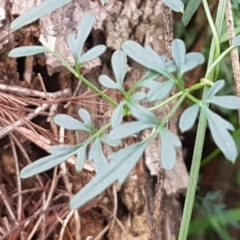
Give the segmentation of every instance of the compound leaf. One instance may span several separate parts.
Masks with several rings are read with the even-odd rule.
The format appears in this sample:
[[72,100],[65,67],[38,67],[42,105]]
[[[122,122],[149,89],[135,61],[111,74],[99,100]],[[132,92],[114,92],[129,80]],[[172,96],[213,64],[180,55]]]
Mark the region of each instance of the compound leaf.
[[70,204],[71,209],[76,209],[80,207],[93,198],[100,194],[117,180],[121,183],[124,181],[135,165],[143,153],[149,142],[145,140],[145,141],[132,145],[118,151],[111,156],[112,161],[104,167],[97,174],[90,182],[86,185],[71,199]]

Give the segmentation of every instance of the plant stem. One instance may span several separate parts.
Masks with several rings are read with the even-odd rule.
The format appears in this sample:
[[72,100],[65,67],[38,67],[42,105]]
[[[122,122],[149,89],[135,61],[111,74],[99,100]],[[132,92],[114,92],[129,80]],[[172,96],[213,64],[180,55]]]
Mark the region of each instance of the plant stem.
[[[200,166],[205,135],[206,130],[207,120],[203,110],[201,110],[199,120],[194,150],[192,164],[190,172],[190,179],[189,186],[187,190],[186,199],[184,205],[183,217],[182,218],[178,240],[186,240],[188,235],[188,231],[192,213],[195,197],[198,180]],[[207,0],[203,0],[204,7],[212,32],[213,30],[214,40],[211,45],[210,54],[208,65],[208,70],[214,61],[216,56],[218,57],[220,53],[219,42],[218,36],[221,30],[222,25],[224,17],[224,14],[221,12],[225,12],[226,0],[220,0],[219,3],[217,14],[216,29],[213,23],[212,17],[208,8]],[[213,80],[214,75],[214,71],[210,71],[206,77],[208,80]],[[203,91],[203,99],[208,92],[209,88],[206,84]],[[217,68],[215,67],[213,70]]]
[[116,102],[110,97],[103,92],[90,82],[86,79],[77,71],[70,66],[70,65],[58,52],[54,51],[55,52],[52,52],[55,57],[72,73],[87,86],[96,93],[100,95],[100,96],[106,100],[111,104],[116,107],[117,105],[118,107],[118,103]]
[[177,93],[167,99],[159,104],[148,109],[151,111],[154,111],[170,102],[184,94],[186,95],[195,90],[200,89],[207,85],[208,85],[210,84],[206,82],[203,82],[196,84],[193,86]]

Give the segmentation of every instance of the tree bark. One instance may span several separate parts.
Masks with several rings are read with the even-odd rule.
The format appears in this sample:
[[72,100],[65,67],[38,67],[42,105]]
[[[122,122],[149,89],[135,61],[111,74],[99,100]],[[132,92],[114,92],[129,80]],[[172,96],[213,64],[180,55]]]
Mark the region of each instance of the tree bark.
[[[82,0],[75,0],[49,15],[43,17],[39,23],[41,34],[45,36],[57,36],[56,49],[67,61],[73,65],[73,60],[68,48],[66,41],[68,33],[76,33],[80,21],[86,12],[94,12],[96,16],[96,22],[93,30],[86,44],[86,49],[99,44],[105,44],[108,48],[107,52],[99,59],[85,66],[84,73],[86,78],[100,88],[98,81],[98,76],[103,73],[111,76],[110,58],[114,50],[119,49],[125,40],[132,39],[143,45],[149,45],[160,54],[165,54],[165,48],[163,14],[163,7],[161,1],[157,0],[113,0],[106,6],[101,6],[98,1]],[[158,138],[147,149],[144,155],[123,185],[116,186],[118,205],[116,216],[121,223],[125,232],[116,221],[110,225],[106,234],[110,240],[130,239],[135,240],[153,239],[166,240],[172,240],[176,239],[180,223],[182,210],[179,201],[179,195],[185,193],[188,182],[188,175],[182,157],[182,153],[179,149],[177,163],[173,170],[168,172],[164,171],[161,166],[160,153],[160,143]],[[99,216],[88,214],[81,214],[81,235],[83,240],[90,235],[96,237],[100,230],[104,228],[104,221],[112,223],[112,215],[103,210]],[[76,88],[77,83],[52,55],[47,54],[43,63],[47,65],[49,76],[60,71],[59,88],[63,89],[67,87]],[[39,4],[42,0],[12,0],[10,5],[11,15],[21,15],[33,6]],[[131,69],[127,76],[127,85],[137,81],[146,71],[130,59],[128,63]],[[93,103],[86,107],[93,115],[102,114],[97,104]],[[107,206],[111,212],[115,205],[113,194],[108,191],[107,195],[109,199]],[[7,1],[0,1],[0,8],[5,2],[3,18],[0,15],[0,21],[6,17]],[[179,116],[175,116],[172,120],[173,132],[177,134],[176,124]],[[7,34],[9,22],[7,21],[2,29],[1,34]],[[69,107],[68,114],[76,114],[78,107]],[[83,94],[87,89],[82,85],[77,95]],[[164,108],[157,113],[160,120],[164,115]],[[106,119],[102,120],[96,119],[96,125],[101,125]],[[73,144],[77,142],[70,136],[67,141]],[[97,97],[91,99],[97,102],[103,101]],[[78,141],[84,140],[85,136],[79,135]],[[103,111],[113,111],[110,107]]]

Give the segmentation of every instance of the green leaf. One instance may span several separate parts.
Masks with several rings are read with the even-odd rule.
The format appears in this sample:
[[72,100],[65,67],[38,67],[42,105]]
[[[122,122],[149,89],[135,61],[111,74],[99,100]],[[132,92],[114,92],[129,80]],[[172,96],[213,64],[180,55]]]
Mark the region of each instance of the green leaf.
[[80,108],[78,112],[79,115],[83,121],[85,126],[87,126],[90,130],[92,127],[92,121],[91,117],[89,113],[86,109]]
[[92,129],[87,126],[81,122],[74,118],[66,114],[59,114],[53,118],[56,124],[66,129],[71,130],[80,130],[90,132],[92,132]]
[[126,40],[122,45],[123,50],[125,51],[128,56],[134,60],[147,68],[155,71],[161,74],[167,73],[166,72],[165,66],[163,70],[161,67],[163,66],[159,66],[159,64],[160,60],[159,59],[156,63],[155,58],[155,54],[150,54],[152,53],[148,50],[150,49],[146,49],[139,44],[131,40]]
[[101,75],[100,74],[99,79],[100,84],[107,88],[120,90],[121,88],[121,86],[120,86],[110,78],[106,75]]
[[187,131],[192,128],[197,118],[197,117],[199,110],[199,106],[198,104],[194,104],[194,105],[186,109],[182,114],[180,118],[179,125],[179,129],[180,127],[181,132],[183,132]]
[[101,193],[116,181],[118,180],[121,184],[132,170],[143,153],[145,149],[149,143],[149,141],[143,141],[125,148],[115,153],[111,156],[112,160],[109,164],[102,168],[100,172],[86,185],[71,199],[70,204],[71,209],[76,209],[80,207]]
[[223,87],[225,83],[224,80],[219,80],[217,81],[212,85],[204,99],[209,99],[216,95],[216,93],[220,91]]
[[162,2],[174,11],[177,12],[182,12],[182,14],[184,10],[184,6],[182,1],[180,0],[162,0]]
[[152,81],[147,83],[146,81],[145,87],[151,88],[147,95],[147,98],[149,102],[151,102],[161,100],[165,98],[171,91],[174,85],[174,83],[170,80],[162,82],[160,82]]
[[196,52],[190,52],[192,53],[187,53],[185,56],[185,62],[190,62],[188,61],[196,60],[198,64],[199,65],[203,64],[205,60],[204,55],[200,53]]
[[238,48],[240,45],[240,35],[237,35],[233,41],[233,45],[237,46]]
[[137,133],[146,129],[155,127],[156,125],[150,122],[150,123],[143,121],[133,121],[135,122],[125,123],[120,125],[114,128],[110,133],[110,137],[114,139],[121,139],[132,136]]
[[[51,146],[48,150],[48,152],[55,155],[60,154],[64,155],[69,153],[69,148],[70,150],[73,146],[74,147],[76,146],[61,145],[57,145],[55,146]],[[79,144],[78,146],[80,146]]]
[[84,44],[92,29],[95,19],[95,15],[91,13],[87,13],[89,14],[86,14],[80,23],[79,26],[76,42],[78,47],[77,55],[78,57],[77,59],[79,60],[76,62],[80,63],[80,56],[81,56]]
[[104,135],[100,137],[100,141],[106,144],[107,145],[114,147],[116,147],[120,145],[121,144],[121,140],[112,139],[109,135],[110,134],[105,134],[107,135]]
[[72,33],[68,35],[67,42],[70,50],[75,60],[76,61],[77,61],[79,56],[78,55],[78,48],[76,40],[74,35]]
[[198,62],[194,59],[192,60],[191,60],[185,63],[185,64],[181,66],[180,71],[180,75],[181,77],[184,73],[189,71],[193,69],[198,66]]
[[144,92],[138,92],[134,93],[131,97],[131,100],[135,102],[136,101],[140,101],[146,98],[147,94]]
[[45,15],[46,15],[61,7],[70,2],[72,1],[70,0],[45,0],[37,6],[32,8],[28,11],[19,17],[14,20],[11,24],[11,30],[16,30],[26,25],[31,23]]
[[94,161],[94,163],[96,171],[97,174],[101,172],[104,167],[106,167],[107,164],[108,166],[108,162],[102,151],[102,148],[100,140],[97,137],[90,149],[89,154],[89,161]]
[[165,55],[161,55],[160,58],[162,59],[162,63],[163,62],[168,73],[176,72],[177,70],[177,68],[175,62],[172,60],[167,61],[167,56]]
[[155,124],[159,124],[159,122],[154,114],[154,113],[142,106],[134,102],[130,100],[131,101],[126,102],[126,103],[132,114],[135,118],[141,121],[141,120],[146,122]]
[[150,139],[146,139],[142,141],[124,148],[116,152],[109,156],[109,159],[112,159],[111,163],[115,163],[116,166],[120,161],[123,162],[119,167],[118,170],[119,174],[118,175],[118,179],[117,179],[120,184],[122,184],[125,180],[129,174],[135,166],[137,162],[141,157],[146,148],[149,144],[150,143]]
[[[58,153],[56,152],[55,151],[54,154],[41,158],[38,160],[30,164],[22,169],[20,173],[20,177],[23,179],[27,178],[46,171],[58,165],[76,153],[79,147],[79,145],[75,145],[77,146],[59,146],[63,150],[58,149],[60,150]],[[55,149],[54,151],[57,149],[55,147]],[[49,150],[52,151],[54,150]]]
[[186,25],[187,27],[187,25],[191,19],[192,17],[199,7],[199,6],[202,1],[203,0],[189,0],[185,9],[184,13],[182,17],[182,21],[185,27]]
[[152,58],[153,60],[153,62],[155,62],[159,69],[165,69],[165,65],[162,59],[158,54],[158,53],[153,50],[150,46],[146,46],[145,49],[146,54]]
[[123,86],[123,82],[128,69],[128,67],[126,63],[126,57],[123,51],[119,50],[118,50],[114,52],[112,57],[111,62],[115,77],[118,84],[118,85],[122,87]]
[[102,5],[103,5],[107,4],[109,0],[100,0]]
[[[219,41],[221,42],[219,43],[223,43],[229,40],[229,36],[227,31],[221,36]],[[235,33],[238,34],[240,33],[240,27],[236,27],[235,29]]]
[[176,155],[177,157],[176,147],[181,147],[181,142],[178,137],[166,129],[165,128],[160,131],[160,137],[161,143],[160,150],[160,154],[163,168],[166,170],[172,170],[176,162]]
[[223,153],[226,158],[231,161],[234,162],[237,156],[237,149],[234,141],[232,137],[227,130],[232,130],[233,132],[234,128],[233,125],[213,112],[207,108],[206,107],[202,109],[204,109],[208,122],[211,133],[215,143]]
[[47,48],[43,46],[22,46],[24,47],[19,47],[15,48],[9,52],[8,56],[14,58],[30,56],[43,53],[49,52],[51,51]]
[[100,45],[96,46],[91,49],[80,57],[80,60],[79,60],[81,64],[88,62],[98,57],[106,51],[107,47],[104,45]]
[[206,100],[206,102],[208,102],[219,106],[224,108],[231,109],[240,109],[240,98],[236,96],[214,96],[211,98]]
[[122,121],[123,117],[123,111],[125,103],[126,102],[121,102],[114,110],[111,117],[111,124],[113,128],[114,128],[120,125]]
[[82,144],[79,148],[77,152],[77,159],[75,164],[75,168],[77,172],[80,172],[82,169],[84,165],[86,153],[87,146],[86,144]]
[[181,69],[181,66],[185,64],[185,60],[186,50],[185,44],[182,40],[178,39],[174,39],[172,42],[171,47],[172,51],[172,55],[176,65],[177,65],[178,69]]

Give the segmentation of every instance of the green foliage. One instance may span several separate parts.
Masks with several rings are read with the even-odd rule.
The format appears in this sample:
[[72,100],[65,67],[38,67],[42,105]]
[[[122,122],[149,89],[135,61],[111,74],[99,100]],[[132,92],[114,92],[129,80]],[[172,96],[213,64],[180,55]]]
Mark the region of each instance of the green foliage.
[[174,11],[179,12],[183,12],[184,10],[184,6],[182,1],[180,0],[163,0],[161,1]]
[[220,239],[224,240],[227,239],[233,239],[229,235],[227,230],[226,225],[230,225],[236,228],[239,228],[239,225],[237,221],[239,221],[239,217],[236,217],[239,212],[239,209],[231,210],[226,210],[226,206],[218,201],[222,194],[221,191],[209,191],[204,198],[197,197],[197,201],[195,203],[196,210],[201,214],[201,218],[198,220],[194,220],[191,225],[189,233],[192,234],[201,231],[206,228],[214,230],[216,232]]
[[[176,164],[177,148],[181,148],[181,142],[179,138],[166,128],[166,124],[175,113],[186,98],[194,104],[186,109],[180,117],[179,125],[180,131],[186,131],[192,128],[196,121],[199,113],[199,134],[197,138],[193,165],[194,169],[191,173],[192,184],[188,194],[186,203],[190,204],[189,210],[185,210],[183,221],[184,229],[180,231],[179,239],[186,239],[188,227],[194,196],[201,156],[206,123],[208,123],[209,128],[215,142],[227,159],[234,162],[237,156],[237,150],[235,142],[229,132],[234,130],[233,125],[214,112],[209,106],[214,105],[229,109],[240,109],[240,98],[235,96],[216,96],[224,85],[224,79],[214,82],[219,63],[235,47],[240,46],[240,34],[235,38],[234,44],[222,53],[220,53],[218,34],[217,30],[221,29],[222,21],[218,21],[216,30],[204,0],[204,6],[214,37],[208,64],[208,68],[205,76],[200,82],[186,89],[185,85],[184,74],[205,62],[202,54],[196,52],[186,53],[185,43],[179,39],[173,39],[171,47],[173,59],[168,62],[165,55],[159,55],[149,46],[142,47],[139,43],[129,40],[125,41],[122,45],[122,50],[118,50],[113,53],[111,62],[115,80],[106,75],[99,76],[99,81],[102,86],[118,91],[123,97],[122,102],[117,102],[93,85],[81,75],[81,68],[83,64],[96,58],[106,51],[106,45],[95,46],[87,52],[83,53],[84,44],[92,29],[95,19],[94,14],[87,14],[80,22],[77,35],[69,34],[67,40],[69,48],[75,60],[75,67],[70,66],[53,47],[50,47],[47,43],[42,46],[21,47],[14,49],[8,55],[12,57],[22,57],[46,52],[50,52],[60,60],[64,66],[80,80],[104,99],[113,105],[114,109],[109,123],[96,129],[88,111],[84,109],[79,109],[79,116],[81,121],[65,114],[59,114],[53,119],[57,125],[70,130],[84,131],[89,134],[89,138],[75,146],[54,146],[49,151],[50,155],[40,159],[22,169],[20,174],[21,178],[26,178],[45,171],[59,164],[73,155],[77,155],[76,168],[78,172],[82,170],[85,158],[94,162],[97,175],[73,197],[70,203],[71,209],[76,209],[98,195],[115,182],[123,183],[153,139],[159,138],[161,143],[159,157],[164,169],[172,170]],[[54,1],[50,7],[50,0],[45,0],[42,4],[26,13],[13,23],[12,28],[16,29],[46,14],[69,2],[70,1]],[[124,83],[128,69],[127,56],[140,64],[149,71],[126,91]],[[129,146],[123,147],[122,141],[128,137],[132,137],[146,130],[151,130],[151,134],[143,140]],[[183,17],[184,24],[188,23],[200,2],[190,0]],[[174,105],[168,114],[161,119],[157,118],[154,112],[163,106],[174,100]],[[183,12],[184,6],[182,1],[178,0],[162,1],[173,10],[179,12]],[[118,147],[111,155],[105,156],[103,149],[104,145]],[[209,194],[203,202],[203,206],[208,210],[212,208],[209,201],[213,199],[214,194]],[[193,93],[197,90],[204,90],[202,99],[195,98]],[[165,99],[174,87],[179,91],[168,99]],[[223,205],[214,205],[214,213],[222,211]],[[123,122],[125,116],[135,117],[132,122]],[[142,105],[143,100],[149,104],[148,108]],[[220,231],[219,225],[214,222],[216,230]],[[221,8],[221,3],[218,11],[219,15]],[[108,1],[102,1],[103,5]],[[160,76],[164,79],[160,82]]]
[[39,4],[38,6],[34,7],[24,14],[16,19],[11,23],[11,30],[16,30],[26,25],[31,23],[45,15],[50,13],[59,8],[72,1],[73,0],[53,0],[55,1],[50,0],[46,0]]
[[182,17],[182,21],[185,27],[188,23],[189,23],[192,17],[199,7],[200,3],[201,5],[202,0],[189,0],[185,9],[184,13]]

